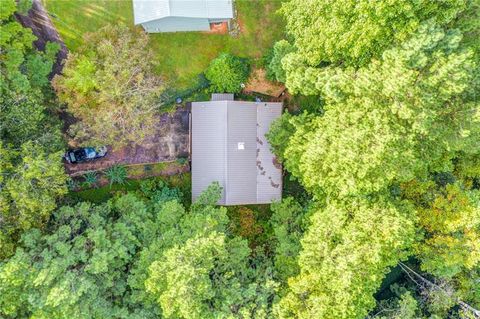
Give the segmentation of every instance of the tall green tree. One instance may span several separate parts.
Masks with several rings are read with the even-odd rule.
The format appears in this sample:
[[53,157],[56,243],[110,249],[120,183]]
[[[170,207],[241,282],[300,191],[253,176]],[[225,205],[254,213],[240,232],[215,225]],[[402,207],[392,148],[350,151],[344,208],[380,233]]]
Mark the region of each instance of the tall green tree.
[[420,181],[416,180],[402,185],[402,196],[412,202],[416,207],[418,218],[418,227],[422,236],[414,245],[414,252],[420,263],[419,271],[428,273],[448,288],[444,289],[451,294],[446,303],[438,302],[446,298],[448,294],[440,292],[429,293],[429,303],[428,308],[440,316],[444,315],[454,307],[458,298],[478,308],[480,304],[480,291],[477,284],[479,276],[478,271],[480,267],[480,206],[479,193],[477,189],[469,189],[468,183],[464,183],[460,180],[455,180],[455,176],[447,175],[447,184],[442,179],[435,181]]
[[162,80],[154,73],[155,61],[151,51],[147,48],[148,38],[145,33],[133,30],[123,25],[117,26],[108,25],[94,33],[85,34],[82,46],[74,53],[70,54],[65,64],[63,75],[54,78],[54,86],[60,100],[67,104],[67,110],[81,120],[70,128],[70,134],[84,145],[111,145],[116,148],[123,146],[129,143],[139,143],[147,136],[153,134],[156,124],[156,115],[161,105],[160,96],[164,85]]
[[286,55],[295,51],[295,49],[288,41],[284,40],[280,40],[274,44],[273,48],[272,57],[267,67],[267,74],[271,74],[276,81],[284,83],[286,80],[286,75],[282,65],[282,60]]
[[57,150],[63,146],[58,125],[55,120],[55,116],[51,116],[47,111],[55,107],[55,102],[48,77],[52,69],[59,46],[55,43],[47,43],[45,52],[40,52],[33,47],[33,41],[37,39],[29,28],[25,28],[15,19],[14,14],[17,9],[15,0],[1,0],[2,8],[0,18],[0,26],[1,30],[0,47],[2,54],[0,61],[0,136],[5,143],[18,147],[23,143],[32,140],[40,143],[51,150]]
[[[449,1],[438,3],[419,1],[368,2],[364,1],[294,1],[286,2],[282,9],[287,21],[287,30],[292,37],[293,50],[280,59],[289,92],[323,97],[325,114],[285,115],[273,125],[268,139],[287,170],[295,176],[318,201],[326,198],[326,207],[312,214],[312,222],[303,240],[298,264],[300,273],[289,281],[290,292],[277,305],[278,315],[288,318],[363,318],[375,304],[373,295],[388,268],[407,256],[407,251],[417,255],[424,269],[446,281],[470,301],[475,300],[475,269],[477,265],[476,225],[477,213],[476,195],[452,186],[439,190],[425,192],[433,199],[421,204],[409,197],[410,204],[401,204],[393,198],[404,190],[398,186],[416,179],[427,180],[437,175],[458,174],[467,187],[478,187],[477,160],[480,155],[478,145],[480,138],[478,93],[479,87],[478,40],[477,1]],[[385,223],[378,219],[381,211],[378,206],[406,212]],[[407,298],[403,315],[415,316],[412,300]],[[450,310],[454,303],[440,309],[428,312],[443,315]],[[387,248],[389,241],[403,244],[400,250]],[[349,245],[375,247],[368,253]],[[370,229],[384,229],[379,234],[371,234]],[[349,232],[356,233],[356,238],[345,237]],[[415,230],[426,237],[416,238]],[[395,229],[410,230],[403,234]],[[377,245],[379,237],[385,245]],[[373,261],[370,256],[381,257]]]
[[478,193],[474,202],[474,193],[465,192],[459,185],[447,185],[444,189],[433,193],[434,200],[430,204],[428,208],[419,208],[419,220],[426,233],[426,238],[417,246],[417,253],[422,263],[420,268],[434,275],[445,278],[450,278],[465,270],[472,270],[480,265],[480,206],[474,203],[479,202]]
[[373,2],[366,0],[357,1],[351,0],[330,1],[326,0],[293,0],[284,3],[281,10],[287,22],[287,31],[294,39],[293,43],[298,50],[298,56],[309,66],[315,67],[324,63],[331,63],[337,65],[362,66],[368,64],[372,57],[379,58],[383,52],[391,46],[405,41],[415,32],[422,22],[428,19],[434,19],[437,23],[444,25],[451,22],[464,12],[471,1],[461,0],[452,0],[439,2],[424,0],[420,1],[404,0],[378,1]]
[[[399,47],[386,51],[381,60],[375,60],[368,66],[357,71],[349,70],[335,71],[337,75],[327,79],[328,85],[320,85],[326,100],[324,116],[307,116],[289,122],[297,128],[279,154],[284,157],[285,167],[302,181],[306,188],[315,193],[325,192],[341,196],[381,191],[394,183],[411,180],[416,176],[424,176],[430,171],[451,171],[458,152],[474,154],[479,151],[475,146],[479,138],[480,126],[476,115],[479,109],[475,93],[479,88],[478,68],[471,50],[461,46],[462,35],[456,30],[446,31],[429,22],[420,28],[416,35]],[[332,71],[317,69],[319,73]]]
[[276,306],[278,318],[364,318],[375,305],[374,293],[379,287],[386,273],[400,260],[408,257],[408,251],[415,239],[414,216],[410,207],[403,203],[380,199],[356,199],[349,202],[331,202],[324,208],[312,214],[310,226],[302,240],[302,250],[299,258],[300,274],[288,280],[290,291]]
[[231,236],[227,229],[228,221],[226,209],[214,206],[220,195],[219,186],[208,188],[198,203],[187,210],[173,193],[165,197],[165,188],[121,195],[103,204],[80,203],[72,207],[65,206],[55,212],[48,230],[43,234],[37,229],[31,229],[22,236],[21,245],[13,257],[0,264],[0,312],[7,318],[213,318],[223,317],[268,318],[275,285],[270,278],[268,268],[251,266],[250,251],[245,240]]
[[[127,302],[128,288],[126,284],[128,273],[124,271],[132,262],[136,253],[141,247],[140,236],[152,218],[151,213],[147,211],[144,204],[132,195],[127,195],[120,199],[107,205],[94,206],[88,203],[81,203],[74,207],[63,207],[54,214],[53,232],[43,235],[37,228],[27,232],[22,239],[22,248],[18,248],[16,254],[0,267],[0,311],[9,318],[26,318],[30,317],[49,318],[85,318],[106,317],[124,318],[135,315],[136,307]],[[114,214],[121,217],[115,219]]]
[[62,153],[56,153],[46,154],[44,150],[39,146],[32,143],[24,143],[20,155],[21,161],[16,166],[5,169],[1,172],[7,178],[3,187],[1,197],[8,207],[3,212],[3,221],[11,225],[15,225],[23,229],[28,229],[34,227],[39,227],[48,219],[50,212],[54,210],[56,206],[55,200],[67,192],[66,183],[67,178],[60,160]]
[[0,15],[0,50],[2,54],[0,61],[0,200],[0,259],[12,254],[16,243],[22,231],[43,225],[56,205],[56,200],[66,193],[65,182],[66,178],[61,161],[61,151],[64,145],[57,118],[52,111],[56,108],[55,97],[49,81],[49,76],[59,48],[58,44],[48,43],[44,52],[38,51],[33,45],[33,41],[37,39],[29,28],[25,28],[15,20],[14,13],[19,10],[15,0],[2,0],[0,4],[2,8]]
[[308,223],[306,208],[304,208],[297,202],[292,197],[288,197],[277,203],[274,203],[270,206],[273,213],[270,219],[270,223],[274,232],[275,243],[274,244],[274,264],[277,276],[282,283],[286,283],[288,278],[298,275],[299,271],[298,261],[298,257],[301,249],[301,245],[300,241],[307,227]]
[[[136,280],[150,294],[144,298],[152,298],[159,304],[167,318],[219,318],[224,317],[269,318],[269,301],[273,296],[275,286],[266,269],[259,267],[254,269],[249,266],[250,252],[246,240],[231,236],[227,230],[228,222],[225,208],[214,207],[219,198],[219,184],[213,186],[194,204],[190,213],[185,213],[183,209],[172,215],[179,219],[168,218],[163,226],[166,232],[161,240],[155,240],[140,256],[139,265],[143,265],[136,276],[147,280]],[[144,273],[144,266],[149,264],[148,275]],[[168,207],[169,211],[176,208]]]

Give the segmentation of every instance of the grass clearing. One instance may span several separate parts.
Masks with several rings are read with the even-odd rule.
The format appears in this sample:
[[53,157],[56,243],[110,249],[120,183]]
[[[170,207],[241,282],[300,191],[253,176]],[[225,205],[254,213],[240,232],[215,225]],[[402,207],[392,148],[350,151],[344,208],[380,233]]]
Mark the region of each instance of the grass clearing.
[[[235,0],[235,6],[242,32],[239,36],[234,38],[229,35],[208,34],[199,32],[189,32],[150,34],[150,44],[158,63],[158,72],[179,88],[186,88],[195,84],[197,80],[197,75],[205,70],[211,60],[222,52],[226,52],[241,56],[255,59],[260,58],[269,47],[276,41],[283,38],[284,23],[282,19],[276,12],[281,5],[282,0]],[[92,32],[109,23],[115,24],[122,23],[133,26],[133,6],[130,0],[87,0],[77,1],[55,0],[42,0],[61,36],[70,50],[74,51],[81,44],[83,33]]]

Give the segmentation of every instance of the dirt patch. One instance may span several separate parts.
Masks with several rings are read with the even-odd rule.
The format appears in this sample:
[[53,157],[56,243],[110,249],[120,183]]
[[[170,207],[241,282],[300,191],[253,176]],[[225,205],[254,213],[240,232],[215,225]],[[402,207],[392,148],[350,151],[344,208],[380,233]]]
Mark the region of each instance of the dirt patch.
[[113,150],[108,146],[108,153],[104,158],[89,162],[77,164],[71,164],[65,163],[66,172],[70,175],[75,175],[81,172],[93,170],[102,170],[116,164],[122,164],[126,165],[146,163],[155,163],[175,160],[179,158],[188,158],[190,141],[189,134],[189,112],[186,108],[182,108],[171,114],[162,114],[157,117],[157,129],[154,135],[145,139],[140,145],[131,145],[117,150]]
[[254,69],[252,72],[244,90],[246,92],[256,92],[265,95],[272,96],[277,98],[281,96],[281,95],[285,90],[285,86],[279,83],[275,83],[270,81],[266,78],[266,71],[263,69]]
[[[276,14],[275,9],[273,6],[273,3],[269,2],[267,2],[264,7],[265,12],[265,16],[273,15]],[[270,27],[269,22],[267,19],[259,19],[259,23],[262,28],[262,29]]]

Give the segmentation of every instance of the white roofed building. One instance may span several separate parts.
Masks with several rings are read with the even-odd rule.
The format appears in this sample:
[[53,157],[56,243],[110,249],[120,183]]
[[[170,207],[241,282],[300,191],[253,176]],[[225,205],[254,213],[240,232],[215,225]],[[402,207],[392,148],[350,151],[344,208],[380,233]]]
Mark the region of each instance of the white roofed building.
[[167,32],[194,31],[209,31],[213,25],[221,23],[228,23],[233,17],[233,7],[232,0],[133,0],[134,21],[136,25],[142,25],[145,30],[150,33]]

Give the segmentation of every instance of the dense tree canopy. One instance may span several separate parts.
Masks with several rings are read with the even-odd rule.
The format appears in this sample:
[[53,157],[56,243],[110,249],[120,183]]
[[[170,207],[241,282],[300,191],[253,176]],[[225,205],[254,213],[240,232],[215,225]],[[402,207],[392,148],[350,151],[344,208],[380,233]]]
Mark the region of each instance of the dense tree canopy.
[[55,98],[48,78],[58,50],[58,44],[48,43],[44,53],[35,49],[32,43],[36,38],[30,29],[22,27],[15,19],[14,14],[17,9],[15,0],[6,0],[1,2],[0,24],[1,28],[0,47],[2,54],[0,61],[0,211],[0,260],[13,252],[15,242],[22,231],[34,227],[40,227],[48,218],[50,213],[56,206],[55,200],[66,192],[66,178],[61,161],[61,153],[63,142],[58,123],[53,111],[56,107]]
[[[288,281],[287,293],[276,306],[277,315],[287,318],[364,318],[375,305],[374,295],[388,269],[411,254],[419,261],[419,272],[426,272],[450,288],[456,296],[478,306],[478,292],[473,287],[478,277],[478,194],[473,189],[478,187],[478,169],[480,130],[478,92],[480,87],[478,56],[472,34],[478,32],[474,25],[463,20],[471,16],[475,1],[441,3],[398,1],[394,4],[340,1],[289,1],[282,8],[292,40],[293,50],[281,59],[286,84],[292,94],[322,96],[322,111],[305,111],[299,115],[285,114],[271,126],[268,139],[287,170],[319,201],[326,203],[313,210],[310,225],[302,241],[302,249],[298,260],[299,274]],[[445,316],[458,301],[452,296],[442,305],[439,290],[429,294],[428,306],[415,300],[424,292],[401,293],[395,302],[392,316],[421,317],[421,313]],[[447,186],[438,180],[439,176],[454,176]],[[387,248],[388,243],[401,245],[396,248]],[[391,215],[390,222],[381,218]],[[429,308],[424,313],[419,307]]]
[[368,63],[372,57],[378,57],[388,48],[405,40],[412,35],[424,20],[431,19],[442,25],[449,23],[464,11],[470,1],[464,0],[434,1],[423,0],[419,1],[403,0],[379,1],[357,0],[342,0],[338,1],[322,0],[293,0],[283,4],[282,12],[287,21],[287,31],[294,37],[294,44],[298,51],[298,55],[308,66],[317,66],[323,63],[332,63],[338,65],[360,66]]
[[394,266],[399,260],[408,256],[407,252],[414,240],[415,229],[411,210],[402,203],[393,204],[382,199],[374,201],[355,200],[348,204],[342,203],[332,203],[312,215],[311,224],[301,242],[303,249],[299,256],[300,274],[289,280],[290,292],[280,302],[277,309],[279,318],[363,318],[375,304],[373,293],[378,289],[389,266]]
[[148,194],[152,199],[144,199],[145,193],[128,194],[101,205],[82,203],[72,207],[65,206],[55,212],[51,229],[47,234],[43,234],[37,229],[33,229],[22,235],[22,246],[11,259],[0,265],[0,311],[9,318],[37,317],[42,318],[159,318],[216,318],[220,317],[269,318],[269,304],[274,292],[267,270],[262,267],[252,268],[250,264],[250,251],[245,240],[228,235],[226,209],[213,206],[220,193],[218,186],[212,186],[203,196],[199,203],[187,210],[178,202],[179,198],[165,196],[163,188]]
[[292,45],[285,40],[280,41],[276,42],[273,48],[273,54],[269,63],[267,66],[267,73],[272,75],[275,80],[281,82],[286,82],[286,75],[282,65],[282,59],[288,54],[294,51],[296,49]]
[[309,221],[308,214],[302,206],[291,197],[289,197],[280,202],[272,204],[271,208],[273,212],[270,222],[274,231],[275,245],[274,263],[276,274],[279,278],[281,282],[285,282],[289,278],[297,275],[299,271],[298,258],[301,248],[300,241],[307,227]]
[[[479,0],[416,1],[404,0],[369,1],[290,0],[280,9],[286,20],[288,39],[275,43],[267,66],[269,74],[286,84],[295,101],[307,97],[314,104],[294,114],[286,113],[272,125],[267,139],[286,170],[283,194],[293,195],[269,206],[223,207],[215,205],[222,191],[215,182],[192,204],[180,191],[154,179],[140,182],[136,191],[119,191],[110,200],[96,205],[69,197],[57,208],[59,199],[67,192],[61,158],[62,139],[53,111],[58,108],[48,79],[58,46],[49,44],[43,53],[33,48],[34,35],[15,21],[14,12],[25,12],[24,1],[2,0],[1,20],[0,99],[0,265],[0,315],[6,318],[263,318],[342,319],[470,318],[468,306],[480,308],[480,103],[480,73]],[[84,144],[112,144],[116,147],[138,142],[153,131],[164,83],[154,74],[155,63],[147,47],[147,35],[124,26],[108,26],[85,36],[84,44],[67,59],[63,75],[56,77],[53,84],[60,99],[79,121],[69,129],[77,141]],[[234,56],[222,53],[204,72],[213,92],[239,92],[248,75],[248,63]],[[125,180],[127,171],[114,167],[105,173],[113,181]],[[396,271],[408,272],[391,286],[389,281]],[[299,191],[288,188],[295,184]]]
[[3,141],[16,147],[30,140],[37,142],[52,150],[62,146],[60,134],[54,117],[48,116],[46,111],[54,106],[54,100],[48,77],[60,45],[48,42],[44,53],[33,48],[33,42],[36,38],[30,29],[24,27],[16,21],[13,14],[16,10],[15,0],[3,0],[0,21],[1,31],[0,45],[2,56],[0,64],[0,135]]
[[[431,202],[423,200],[427,207],[420,206],[418,210],[419,221],[425,232],[425,239],[418,244],[417,253],[422,263],[422,269],[439,277],[451,278],[463,271],[472,269],[480,264],[480,207],[478,207],[478,193],[463,190],[460,184],[449,184],[444,188],[436,189],[430,182],[430,187],[423,186],[423,192],[422,197],[434,198]],[[410,185],[406,192],[418,189],[414,185]]]
[[22,149],[19,154],[21,161],[14,167],[7,162],[2,164],[1,174],[7,177],[2,188],[1,200],[6,203],[3,212],[3,221],[10,225],[15,225],[23,229],[28,229],[32,227],[38,227],[49,218],[49,214],[56,206],[56,199],[67,192],[66,185],[67,176],[65,175],[63,166],[60,160],[63,153],[56,153],[46,154],[44,150],[39,146],[30,142],[22,145]]
[[65,65],[63,75],[55,78],[54,85],[60,100],[67,104],[67,110],[81,120],[72,126],[70,132],[79,142],[85,145],[111,145],[116,148],[131,143],[141,142],[145,136],[151,135],[155,127],[155,116],[161,104],[159,97],[163,89],[163,83],[154,73],[154,59],[151,52],[147,47],[148,39],[147,35],[139,31],[134,31],[125,26],[114,26],[108,25],[94,33],[86,34],[82,47],[74,53],[70,53]]
[[287,146],[283,145],[279,153],[283,157],[287,169],[302,180],[305,186],[313,192],[324,190],[341,195],[374,192],[384,189],[396,181],[408,181],[417,176],[424,176],[429,171],[447,171],[453,169],[452,160],[458,151],[473,152],[479,151],[475,146],[479,138],[480,126],[475,114],[479,111],[475,93],[479,88],[478,67],[470,50],[460,47],[461,35],[455,31],[445,31],[429,23],[420,28],[419,32],[402,46],[386,51],[380,61],[374,60],[369,66],[358,70],[335,71],[338,75],[330,77],[323,83],[323,76],[332,70],[312,69],[319,74],[318,80],[326,101],[324,116],[304,116],[303,124],[296,119],[289,124],[297,127]]

